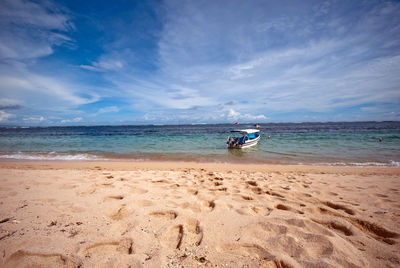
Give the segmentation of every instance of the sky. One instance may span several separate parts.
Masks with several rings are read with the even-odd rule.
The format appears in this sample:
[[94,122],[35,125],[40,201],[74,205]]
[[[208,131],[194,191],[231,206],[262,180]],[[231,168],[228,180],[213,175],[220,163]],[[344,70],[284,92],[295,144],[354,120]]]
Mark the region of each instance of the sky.
[[0,0],[0,125],[36,126],[211,123],[254,122],[374,121],[400,120],[400,1],[287,1],[223,0],[217,1],[187,0],[161,1],[64,1]]

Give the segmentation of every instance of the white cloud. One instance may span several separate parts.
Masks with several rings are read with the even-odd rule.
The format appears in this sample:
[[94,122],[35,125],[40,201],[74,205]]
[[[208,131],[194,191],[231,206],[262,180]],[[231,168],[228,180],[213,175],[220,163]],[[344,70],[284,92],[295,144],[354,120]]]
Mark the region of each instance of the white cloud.
[[10,98],[11,97],[18,98],[31,107],[37,106],[36,107],[53,109],[58,107],[61,108],[80,105],[97,101],[100,97],[89,89],[86,90],[86,97],[81,97],[79,93],[84,91],[84,85],[75,84],[48,76],[35,74],[25,69],[14,70],[13,69],[13,74],[0,74],[0,79],[2,82],[2,93]]
[[[67,12],[48,2],[8,1],[6,10],[15,17],[3,15],[5,11],[0,11],[3,25],[9,26],[0,35],[0,54],[21,64],[3,63],[0,73],[1,87],[0,97],[17,100],[30,108],[74,110],[81,105],[92,103],[104,98],[116,100],[120,103],[128,103],[137,116],[149,121],[214,121],[234,120],[249,121],[274,120],[273,115],[293,113],[299,111],[304,114],[309,112],[334,115],[343,108],[350,108],[361,113],[378,102],[397,110],[400,96],[400,40],[395,37],[400,36],[400,3],[333,2],[316,4],[309,2],[286,5],[271,1],[248,2],[244,1],[194,1],[184,2],[168,1],[158,10],[163,13],[161,30],[148,29],[154,34],[148,44],[156,48],[151,57],[136,54],[134,48],[138,47],[131,28],[125,26],[123,31],[106,36],[110,42],[103,45],[104,54],[82,63],[75,71],[82,69],[98,73],[80,72],[94,80],[79,83],[74,80],[77,76],[53,76],[37,73],[27,60],[54,53],[54,46],[75,42],[67,35],[73,26]],[[110,113],[107,117],[117,116],[119,108],[111,104],[90,115]],[[107,88],[99,89],[88,85],[93,82],[100,83],[107,81]],[[12,23],[23,29],[19,22],[28,25],[24,30],[13,32]],[[37,10],[32,14],[26,14],[28,10]],[[73,119],[64,119],[65,123],[71,123]],[[72,117],[84,115],[76,113]]]
[[26,117],[28,118],[24,117],[23,120],[24,121],[26,121],[32,123],[36,123],[44,121],[46,119],[42,116],[39,116],[35,117]]
[[158,77],[151,81],[147,81],[140,79],[131,78],[129,75],[120,80],[113,80],[113,83],[121,90],[120,94],[123,94],[124,98],[136,102],[134,106],[143,105],[147,107],[142,107],[148,110],[152,107],[162,107],[168,109],[189,109],[198,106],[210,106],[218,103],[211,97],[205,96],[197,89],[172,83],[174,82],[167,78]]
[[105,72],[105,70],[97,67],[95,67],[91,65],[79,65],[80,68],[91,71],[98,72]]
[[80,68],[92,71],[99,72],[116,71],[120,71],[123,67],[124,69],[124,60],[120,59],[121,58],[120,53],[116,52],[110,52],[110,53],[102,55],[99,59],[98,61],[95,61],[90,64],[92,65],[80,65]]
[[236,120],[252,121],[257,120],[266,120],[267,118],[266,116],[262,114],[258,115],[252,115],[247,113],[243,114],[240,113],[231,108],[226,116],[226,119],[231,120],[229,121]]
[[21,108],[21,102],[17,100],[13,99],[5,98],[0,98],[0,110],[16,110]]
[[61,120],[61,123],[75,123],[82,122],[83,120],[83,118],[81,117],[75,117],[77,118],[69,119]]
[[122,68],[123,68],[123,63],[119,60],[111,60],[113,59],[104,60],[104,59],[99,62],[95,62],[94,65],[96,67],[101,68],[99,69],[112,70],[118,70]]
[[2,30],[0,34],[0,59],[15,59],[19,60],[35,58],[53,54],[53,46],[73,41],[63,33],[67,32],[74,27],[69,18],[62,10],[62,9],[49,1],[45,1],[40,4],[32,1],[10,0],[2,1],[0,12],[0,26]]
[[72,27],[73,27],[68,20],[68,18],[65,14],[61,13],[60,7],[55,5],[49,1],[43,1],[39,4],[35,2],[31,1],[15,0],[2,0],[2,8],[0,14],[3,20],[9,21],[15,24],[21,24],[30,25],[38,27],[45,29],[55,30],[63,30],[65,31]]
[[[36,118],[29,116],[32,112],[39,113],[55,111],[68,111],[80,105],[97,101],[99,96],[92,87],[88,87],[85,83],[76,82],[64,62],[60,69],[64,69],[61,75],[57,75],[57,70],[52,71],[51,75],[45,74],[47,67],[37,62],[37,58],[52,54],[54,46],[69,45],[74,41],[67,35],[74,29],[67,10],[50,1],[43,1],[39,2],[33,1],[7,0],[1,2],[0,17],[0,26],[2,30],[0,34],[0,99],[0,109],[18,109],[17,115],[23,121],[31,121],[42,122],[41,117]],[[14,104],[2,104],[3,100],[14,100]]]
[[116,106],[107,106],[109,107],[100,108],[97,113],[99,114],[104,113],[110,113],[119,112],[120,109]]
[[92,65],[81,65],[79,66],[80,68],[92,71],[98,72],[117,71],[123,68],[124,66],[124,64],[119,60],[109,60],[107,61],[93,62]]
[[120,111],[120,110],[121,109],[116,106],[109,106],[101,108],[97,111],[97,112],[91,115],[92,116],[97,116],[102,114],[117,113]]
[[[167,5],[166,23],[159,42],[160,65],[163,84],[156,86],[165,88],[166,92],[159,90],[165,100],[157,100],[161,104],[168,103],[170,108],[189,108],[195,106],[196,100],[190,100],[191,104],[180,105],[180,102],[168,97],[176,93],[167,85],[176,84],[193,89],[205,102],[198,101],[199,106],[211,106],[216,103],[225,103],[233,100],[238,101],[241,110],[254,111],[271,111],[283,113],[297,111],[329,112],[345,107],[353,107],[373,101],[392,103],[398,101],[400,81],[398,77],[400,63],[396,54],[392,51],[382,50],[394,36],[400,34],[400,29],[395,21],[400,20],[394,15],[400,6],[392,4],[390,15],[393,20],[389,22],[387,17],[378,14],[385,4],[364,12],[354,11],[356,17],[343,16],[340,12],[344,9],[323,4],[318,7],[318,14],[310,17],[306,7],[281,8],[278,20],[272,12],[274,4],[270,4],[270,13],[266,7],[258,9],[253,5],[242,2],[222,8],[222,2],[203,5],[201,9],[191,2],[185,4],[169,1]],[[293,20],[285,20],[285,12],[293,12]],[[321,16],[327,12],[336,12],[329,17]],[[237,10],[241,10],[242,16],[233,16]],[[275,45],[275,40],[281,41],[282,45]],[[365,23],[374,27],[364,27]],[[276,39],[269,39],[275,35]]]
[[4,123],[8,122],[8,120],[15,117],[15,115],[10,113],[8,113],[4,111],[1,111],[0,109],[0,123]]

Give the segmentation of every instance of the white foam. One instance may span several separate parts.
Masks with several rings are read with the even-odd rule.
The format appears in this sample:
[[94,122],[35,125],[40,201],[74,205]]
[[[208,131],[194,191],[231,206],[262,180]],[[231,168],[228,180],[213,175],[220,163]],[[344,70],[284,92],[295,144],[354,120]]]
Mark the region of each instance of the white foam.
[[389,163],[377,162],[343,162],[325,163],[321,163],[321,165],[336,166],[355,166],[359,167],[376,166],[383,166],[381,167],[390,166],[400,166],[400,164],[399,162],[391,161]]
[[400,162],[395,161],[391,160],[390,163],[391,167],[392,166],[400,167]]
[[49,152],[51,153],[45,153],[37,154],[39,153],[34,154],[30,153],[20,153],[8,154],[0,155],[0,159],[6,159],[27,160],[52,160],[71,161],[75,160],[76,161],[99,160],[106,160],[106,158],[99,157],[94,155],[84,154],[73,154],[75,155],[67,154],[58,154],[54,152]]

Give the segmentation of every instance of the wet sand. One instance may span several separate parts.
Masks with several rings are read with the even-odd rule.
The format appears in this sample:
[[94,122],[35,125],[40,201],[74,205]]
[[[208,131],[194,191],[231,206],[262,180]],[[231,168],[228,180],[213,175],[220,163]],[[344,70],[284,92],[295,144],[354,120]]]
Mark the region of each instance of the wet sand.
[[0,162],[0,267],[265,267],[400,267],[400,168],[382,167],[338,167],[212,164],[179,162]]

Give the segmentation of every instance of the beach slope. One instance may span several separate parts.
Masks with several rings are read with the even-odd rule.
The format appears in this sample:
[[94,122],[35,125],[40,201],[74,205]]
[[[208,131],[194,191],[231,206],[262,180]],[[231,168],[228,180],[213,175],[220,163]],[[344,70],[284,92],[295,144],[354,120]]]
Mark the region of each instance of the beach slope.
[[213,164],[169,162],[0,162],[0,267],[233,267],[400,267],[400,169],[387,167],[329,167]]

